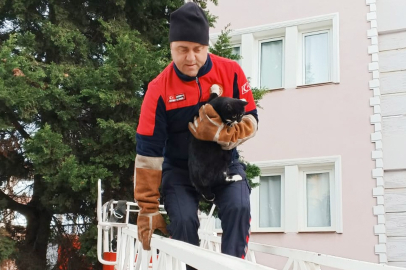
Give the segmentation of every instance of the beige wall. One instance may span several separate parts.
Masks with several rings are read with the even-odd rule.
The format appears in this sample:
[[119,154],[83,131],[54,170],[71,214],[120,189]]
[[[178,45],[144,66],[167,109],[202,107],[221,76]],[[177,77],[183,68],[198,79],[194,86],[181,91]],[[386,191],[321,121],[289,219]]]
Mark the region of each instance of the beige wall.
[[[267,0],[219,0],[219,6],[209,5],[210,12],[219,17],[216,27],[210,33],[218,33],[226,24],[231,23],[232,30],[334,13],[339,12],[340,40],[340,66],[341,78],[339,84],[297,89],[278,90],[268,93],[260,103],[264,109],[259,109],[259,130],[256,137],[241,147],[242,155],[249,161],[260,161],[342,155],[342,178],[343,234],[331,233],[273,233],[253,234],[252,241],[267,243],[273,245],[320,252],[321,253],[374,262],[379,262],[373,250],[378,241],[374,233],[374,226],[378,222],[372,212],[377,200],[372,197],[372,190],[376,185],[371,173],[374,166],[371,156],[374,146],[370,138],[373,128],[370,123],[370,117],[373,113],[369,103],[372,94],[368,87],[368,81],[372,79],[367,67],[371,59],[368,53],[369,41],[366,34],[370,26],[365,17],[369,10],[364,1],[343,0],[339,1],[323,0],[289,0],[285,1]],[[258,262],[275,266],[264,257],[260,257]],[[277,267],[282,266],[279,261]]]

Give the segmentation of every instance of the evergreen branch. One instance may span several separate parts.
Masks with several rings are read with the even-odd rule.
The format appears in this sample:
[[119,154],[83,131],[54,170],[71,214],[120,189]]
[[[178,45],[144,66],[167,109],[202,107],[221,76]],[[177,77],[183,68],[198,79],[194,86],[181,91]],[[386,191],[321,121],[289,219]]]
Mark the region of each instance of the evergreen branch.
[[[39,83],[32,81],[30,78],[26,77],[24,73],[18,68],[14,68],[13,71],[13,76],[16,77],[25,77],[26,82],[32,86],[40,89],[44,90],[48,88],[48,85],[46,84],[42,87]],[[35,60],[35,57],[34,59],[31,60]]]
[[21,204],[15,201],[6,194],[1,190],[0,191],[0,201],[6,202],[1,204],[2,208],[7,209],[18,212],[25,216],[33,216],[33,214],[34,208],[27,205]]
[[54,226],[57,230],[59,235],[62,235],[63,237],[67,237],[68,235],[64,229],[61,221],[54,215],[53,214],[52,218],[55,224],[55,226]]
[[3,101],[0,101],[0,105],[4,108],[5,112],[4,111],[5,115],[7,115],[9,120],[14,127],[20,134],[24,139],[30,139],[30,135],[26,132],[23,126],[19,123],[18,119],[14,113],[6,106]]

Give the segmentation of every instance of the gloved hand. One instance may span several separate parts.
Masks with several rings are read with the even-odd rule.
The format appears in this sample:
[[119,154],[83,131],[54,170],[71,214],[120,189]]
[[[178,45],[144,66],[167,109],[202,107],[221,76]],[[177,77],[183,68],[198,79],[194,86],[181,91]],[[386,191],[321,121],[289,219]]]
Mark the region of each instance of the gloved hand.
[[206,141],[214,141],[221,145],[223,150],[230,150],[234,148],[254,136],[257,130],[257,121],[253,115],[243,115],[242,121],[232,126],[228,126],[223,123],[221,118],[210,104],[204,104],[199,111],[199,116],[195,118],[193,123],[189,122],[189,129],[195,138]]
[[166,227],[166,223],[161,214],[157,211],[156,212],[147,214],[139,214],[137,221],[138,233],[138,237],[142,244],[144,250],[149,250],[151,249],[150,244],[152,233],[157,229],[164,233],[164,234],[168,234]]
[[[158,200],[160,196],[158,189],[161,183],[162,171],[161,169],[154,169],[157,163],[150,160],[154,158],[137,155],[135,165],[135,178],[136,182],[134,192],[134,197],[138,203],[140,210],[137,220],[138,234],[138,238],[142,243],[144,250],[151,250],[150,243],[153,231],[158,228],[163,234],[168,234],[166,227],[166,223],[159,211],[159,202]],[[148,165],[152,164],[152,166]]]

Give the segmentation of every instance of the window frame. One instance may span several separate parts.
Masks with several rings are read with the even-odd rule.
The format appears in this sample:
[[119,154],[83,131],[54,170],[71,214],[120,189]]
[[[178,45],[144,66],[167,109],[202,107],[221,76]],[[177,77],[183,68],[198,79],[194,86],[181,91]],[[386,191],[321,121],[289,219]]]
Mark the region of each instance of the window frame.
[[[299,33],[298,43],[298,53],[299,57],[298,58],[300,62],[298,64],[298,73],[300,77],[297,82],[297,86],[308,86],[329,83],[333,83],[332,75],[333,71],[333,52],[332,29],[332,25],[331,27],[317,30],[304,31]],[[317,35],[317,34],[328,33],[328,62],[329,60],[328,66],[329,70],[328,79],[325,81],[307,84],[306,84],[305,53],[305,40],[306,36]]]
[[[280,175],[281,177],[281,227],[260,227],[259,213],[260,205],[260,198],[259,187],[254,188],[252,192],[255,192],[258,199],[255,205],[257,211],[251,211],[253,219],[251,226],[255,228],[255,232],[283,232],[285,225],[285,197],[284,199],[285,193],[285,174],[283,168],[275,168],[275,169],[266,173],[261,175],[262,176],[276,176]],[[260,183],[260,176],[258,177],[256,177],[254,183]]]
[[[251,229],[252,232],[293,232],[297,233],[306,232],[322,232],[343,233],[342,202],[341,156],[332,156],[328,157],[321,157],[298,159],[251,162],[261,168],[261,176],[268,176],[283,171],[283,180],[281,184],[281,191],[283,189],[281,196],[281,228],[259,228],[259,192],[260,186],[252,190],[251,199],[251,210],[252,214]],[[308,205],[304,203],[306,195],[303,188],[305,175],[314,172],[330,172],[330,203],[331,227],[307,227],[307,215],[305,207]],[[255,184],[259,182],[259,176],[252,180]]]
[[[303,191],[299,195],[299,200],[301,203],[301,208],[299,214],[299,232],[328,232],[335,231],[334,225],[336,222],[336,205],[335,196],[336,198],[335,189],[335,175],[333,166],[320,166],[315,168],[313,167],[311,168],[301,169],[299,175],[300,175],[299,186],[299,190]],[[306,184],[307,178],[305,177],[309,174],[315,174],[318,173],[329,173],[329,183],[330,191],[329,189],[330,197],[330,215],[331,225],[328,227],[311,227],[307,226],[307,189]]]

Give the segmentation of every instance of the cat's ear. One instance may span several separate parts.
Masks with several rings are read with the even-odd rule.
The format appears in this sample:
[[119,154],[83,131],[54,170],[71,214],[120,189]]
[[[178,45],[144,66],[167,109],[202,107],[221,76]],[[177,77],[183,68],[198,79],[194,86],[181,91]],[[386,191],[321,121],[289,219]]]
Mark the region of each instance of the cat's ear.
[[233,110],[233,106],[229,103],[228,102],[225,106],[226,111],[231,112]]
[[240,99],[240,103],[244,106],[245,106],[249,103],[244,99]]

